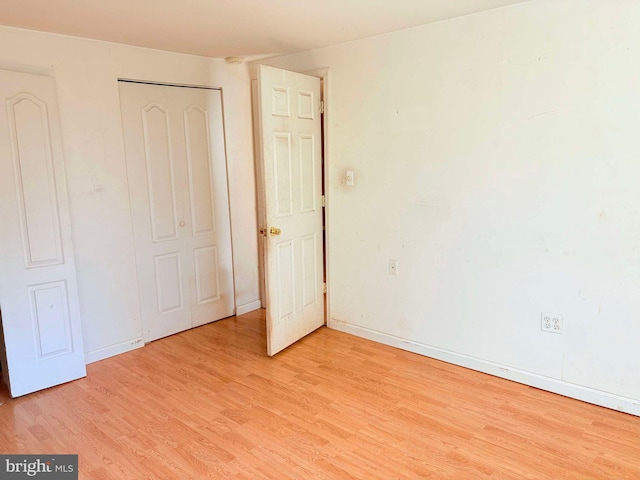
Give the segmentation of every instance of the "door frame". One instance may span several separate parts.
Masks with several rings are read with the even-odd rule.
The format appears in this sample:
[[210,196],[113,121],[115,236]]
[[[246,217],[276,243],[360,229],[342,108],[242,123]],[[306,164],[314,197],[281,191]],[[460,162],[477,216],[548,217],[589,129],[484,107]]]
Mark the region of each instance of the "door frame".
[[[182,88],[190,88],[210,90],[218,90],[221,94],[222,120],[225,158],[225,180],[227,187],[227,193],[231,250],[232,277],[233,293],[233,316],[237,315],[238,308],[236,291],[236,267],[234,247],[234,236],[230,190],[227,136],[227,129],[225,111],[225,101],[224,90],[222,87],[206,85],[185,84],[118,77],[116,83],[120,82],[155,85]],[[132,201],[131,196],[131,190],[129,182],[128,162],[125,160],[126,181],[129,206],[129,214],[132,230],[134,221],[131,206]],[[138,293],[138,297],[140,300],[140,282],[137,268],[135,268],[136,282]],[[142,307],[139,303],[139,313],[140,323],[143,328],[142,319]],[[122,138],[124,143],[124,132],[122,132]],[[125,127],[121,120],[121,128]]]
[[[324,259],[323,263],[325,282],[327,286],[325,296],[325,325],[332,328],[331,302],[330,259],[330,196],[328,187],[332,172],[330,166],[329,117],[330,113],[329,104],[329,67],[310,70],[290,70],[290,71],[320,78],[321,82],[321,99],[324,103],[324,111],[322,115],[322,164],[323,176],[322,189],[325,197],[324,218]],[[265,192],[264,192],[259,124],[257,89],[257,69],[253,69],[251,79],[252,113],[254,136],[254,157],[255,165],[257,226],[256,233],[258,237],[259,255],[259,280],[261,304],[262,308],[266,308],[265,264],[266,238],[259,233],[261,229],[266,228]]]

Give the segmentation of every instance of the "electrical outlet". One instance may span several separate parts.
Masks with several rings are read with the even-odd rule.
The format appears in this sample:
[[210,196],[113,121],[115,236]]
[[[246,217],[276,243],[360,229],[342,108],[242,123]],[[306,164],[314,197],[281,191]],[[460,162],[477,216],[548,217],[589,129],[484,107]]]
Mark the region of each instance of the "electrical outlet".
[[397,275],[398,267],[398,261],[393,259],[390,259],[389,262],[389,275]]
[[546,312],[541,313],[541,327],[542,331],[551,333],[562,334],[563,332],[563,317],[562,315]]

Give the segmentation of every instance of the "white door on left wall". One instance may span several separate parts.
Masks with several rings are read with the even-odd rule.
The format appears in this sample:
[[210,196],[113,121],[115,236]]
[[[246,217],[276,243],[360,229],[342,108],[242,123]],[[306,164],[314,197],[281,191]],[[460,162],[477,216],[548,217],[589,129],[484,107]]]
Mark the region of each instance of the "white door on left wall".
[[55,82],[51,77],[5,71],[0,71],[0,310],[2,331],[4,337],[3,374],[12,398],[83,377],[86,373],[70,221]]
[[221,91],[216,89],[181,87],[120,81],[119,86],[135,244],[136,259],[144,338],[147,342],[233,315],[235,308],[229,207]]

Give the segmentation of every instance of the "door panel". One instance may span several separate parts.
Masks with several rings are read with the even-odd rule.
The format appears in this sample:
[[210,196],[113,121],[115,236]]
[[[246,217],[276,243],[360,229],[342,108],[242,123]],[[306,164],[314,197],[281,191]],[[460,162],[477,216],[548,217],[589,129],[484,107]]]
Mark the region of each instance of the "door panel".
[[234,308],[232,260],[221,91],[217,90],[120,82],[120,91],[139,284],[145,340],[150,341],[232,315]]
[[318,272],[317,267],[319,262],[317,257],[318,253],[318,237],[315,232],[301,238],[302,259],[301,263],[302,273],[302,301],[303,309],[312,306],[318,301],[318,278],[322,278],[321,272]]
[[6,363],[3,367],[3,377],[8,378],[10,394],[15,397],[82,377],[86,375],[71,232],[55,85],[53,78],[28,74],[0,71],[0,169],[3,173],[0,177],[0,306],[2,312],[2,324],[6,347]]
[[197,249],[194,250],[195,279],[196,281],[196,304],[202,304],[218,301],[220,297],[219,272],[218,254],[216,245]]
[[279,324],[293,317],[295,313],[295,302],[296,298],[295,283],[295,246],[293,240],[276,243],[276,260],[277,268],[276,272],[278,281],[277,288],[278,308],[276,317]]
[[215,233],[215,199],[213,195],[211,164],[209,129],[208,113],[197,106],[193,106],[185,112],[185,124],[187,148],[187,161],[191,196],[190,201],[193,231],[193,235]]
[[318,194],[316,190],[316,170],[317,170],[315,154],[314,138],[312,135],[304,134],[299,136],[299,150],[300,172],[300,194],[301,212],[306,212],[315,211]]
[[180,252],[175,252],[155,257],[156,288],[158,301],[158,311],[162,314],[184,309],[181,266]]
[[143,134],[145,154],[144,156],[147,173],[147,186],[148,190],[153,241],[158,242],[177,238],[176,210],[176,197],[174,189],[175,184],[173,159],[171,149],[168,111],[158,104],[152,104],[142,109]]
[[48,124],[47,104],[29,93],[20,93],[7,101],[9,121],[9,140],[11,144],[15,161],[16,187],[19,199],[18,205],[27,267],[63,264],[62,249],[58,217],[58,207],[53,174],[53,155]]
[[268,354],[273,355],[322,325],[324,321],[322,235],[322,215],[320,200],[322,190],[321,131],[319,108],[320,92],[320,79],[265,66],[258,66],[258,97],[263,185],[267,226],[281,230],[274,235],[267,232],[266,247],[266,282]]
[[42,359],[55,355],[68,353],[72,351],[70,316],[67,287],[65,281],[57,281],[29,287],[30,305],[36,331],[37,358]]
[[275,132],[273,135],[273,142],[274,146],[273,153],[273,169],[275,180],[275,213],[276,217],[283,217],[293,215],[293,196],[292,187],[291,142],[291,136],[289,132]]

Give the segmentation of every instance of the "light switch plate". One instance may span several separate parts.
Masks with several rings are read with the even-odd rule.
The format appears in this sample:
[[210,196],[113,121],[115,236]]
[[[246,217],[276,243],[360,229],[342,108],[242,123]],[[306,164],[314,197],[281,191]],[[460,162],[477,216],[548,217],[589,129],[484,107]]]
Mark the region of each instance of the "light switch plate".
[[355,182],[354,176],[354,172],[352,171],[347,171],[346,174],[346,185],[349,186],[354,186]]

